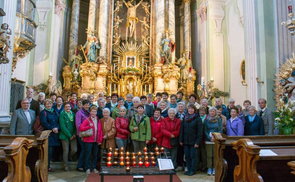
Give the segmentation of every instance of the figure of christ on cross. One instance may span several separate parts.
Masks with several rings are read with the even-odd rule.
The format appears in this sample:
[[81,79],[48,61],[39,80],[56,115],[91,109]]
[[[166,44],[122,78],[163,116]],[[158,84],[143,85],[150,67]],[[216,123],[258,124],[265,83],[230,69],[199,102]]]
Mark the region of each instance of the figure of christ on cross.
[[137,5],[133,5],[132,2],[133,1],[128,1],[127,4],[125,0],[123,0],[124,3],[128,9],[127,14],[127,20],[126,27],[129,27],[129,37],[132,37],[134,33],[135,29],[136,26],[135,26],[138,21],[138,18],[136,16],[136,10],[138,7],[143,1],[143,0],[140,1]]

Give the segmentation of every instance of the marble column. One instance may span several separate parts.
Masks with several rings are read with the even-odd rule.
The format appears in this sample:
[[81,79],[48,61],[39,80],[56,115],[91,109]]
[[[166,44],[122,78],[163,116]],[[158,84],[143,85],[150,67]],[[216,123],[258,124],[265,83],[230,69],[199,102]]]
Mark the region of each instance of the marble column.
[[[11,48],[7,54],[7,56],[10,61],[8,64],[0,64],[0,90],[1,88],[0,95],[0,127],[4,127],[5,123],[9,125],[10,119],[11,119],[10,114],[10,91],[11,87],[10,83],[11,77],[11,73],[13,57],[13,51]],[[1,24],[3,23],[7,23],[12,31],[12,35],[10,35],[10,39],[12,47],[13,47],[14,43],[14,35],[15,23],[16,11],[17,1],[4,1],[3,6],[4,7],[2,7],[6,14],[6,16],[2,17],[2,22],[0,22]]]
[[[168,28],[172,31],[172,35],[169,36],[174,40],[172,41],[176,41],[175,34],[176,34],[175,27],[175,0],[169,0],[168,9],[169,14],[168,15]],[[176,50],[174,50],[174,52],[172,54],[172,63],[176,62],[175,61],[175,54]]]
[[190,0],[183,0],[184,6],[184,51],[188,51],[188,54],[191,50],[191,19],[190,4]]
[[100,52],[100,56],[107,57],[107,48],[108,28],[108,7],[109,1],[101,0],[100,3],[99,20],[99,28],[97,28],[99,31],[99,33],[98,33],[101,46]]
[[258,94],[257,81],[256,83],[257,69],[257,34],[256,30],[257,30],[255,18],[256,17],[255,6],[255,2],[252,0],[244,0],[244,17],[245,25],[244,23],[245,31],[245,54],[246,60],[245,58],[246,66],[246,81],[248,85],[247,94],[250,101],[255,104],[257,103]]
[[161,51],[159,47],[163,38],[164,38],[165,24],[165,0],[157,0],[157,4],[155,12],[156,12],[156,40],[155,44],[156,48],[156,60],[153,62],[159,63],[161,60]]
[[90,0],[89,3],[89,7],[88,22],[88,30],[95,30],[96,14],[97,4],[97,0]]
[[80,0],[73,0],[72,9],[71,17],[70,32],[69,49],[69,58],[67,59],[71,59],[71,54],[72,56],[74,52],[72,51],[75,51],[78,45],[78,35],[79,23],[80,5]]

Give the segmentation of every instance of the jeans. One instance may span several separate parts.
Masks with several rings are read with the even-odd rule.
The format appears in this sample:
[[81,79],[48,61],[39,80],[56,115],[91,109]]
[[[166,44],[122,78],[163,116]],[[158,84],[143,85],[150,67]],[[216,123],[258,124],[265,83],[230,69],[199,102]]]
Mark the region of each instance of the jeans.
[[194,145],[184,145],[184,152],[186,161],[186,165],[188,169],[189,172],[192,173],[196,173],[198,166],[198,156],[197,158],[198,154],[199,148],[195,148]]
[[78,141],[81,147],[81,150],[78,161],[77,168],[81,168],[85,169],[85,160],[84,162],[85,158],[85,144],[79,136],[77,136]]
[[184,150],[183,146],[179,145],[178,147],[177,156],[177,165],[178,167],[182,167],[184,162]]
[[213,144],[206,144],[207,156],[208,169],[209,168],[214,168],[214,161],[215,145]]
[[171,159],[173,163],[175,169],[177,166],[177,162],[176,164],[177,157],[178,147],[170,148],[165,148],[164,146],[164,150],[167,154],[167,152],[170,153]]
[[95,142],[90,143],[86,142],[84,143],[85,151],[85,168],[86,170],[91,169],[90,162],[90,158],[92,153],[92,162],[91,160],[92,169],[96,169],[96,166],[98,158],[98,153],[100,146]]
[[144,148],[145,146],[146,148],[146,142],[142,141],[132,141],[134,148],[135,153],[138,153],[140,150],[142,152]]
[[52,157],[52,153],[53,147],[49,146],[48,149],[48,168],[50,168],[50,162]]
[[207,167],[207,154],[206,147],[205,143],[201,143],[199,146],[199,159],[201,159],[201,169],[206,169]]
[[116,138],[116,143],[119,150],[120,150],[122,146],[124,148],[124,152],[125,152],[127,143],[127,139],[124,139]]
[[65,140],[61,140],[63,149],[63,157],[64,167],[68,167],[68,160],[69,152],[69,148],[71,148],[70,157],[72,157],[77,151],[77,142],[76,137],[75,139],[67,141]]

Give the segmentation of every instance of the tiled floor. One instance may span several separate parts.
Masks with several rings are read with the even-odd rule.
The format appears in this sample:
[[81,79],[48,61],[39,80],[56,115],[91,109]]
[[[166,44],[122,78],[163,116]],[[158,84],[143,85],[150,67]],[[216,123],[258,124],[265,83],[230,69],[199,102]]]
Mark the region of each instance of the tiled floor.
[[[57,171],[53,173],[49,173],[49,181],[52,182],[83,182],[86,180],[87,176],[85,173],[74,171],[76,170],[73,170],[69,172],[65,172],[61,170],[57,170]],[[178,177],[183,181],[181,182],[213,182],[214,180],[214,176],[209,176],[204,173],[200,173],[199,171],[196,175],[190,177],[188,176],[183,175],[183,172],[177,172]]]

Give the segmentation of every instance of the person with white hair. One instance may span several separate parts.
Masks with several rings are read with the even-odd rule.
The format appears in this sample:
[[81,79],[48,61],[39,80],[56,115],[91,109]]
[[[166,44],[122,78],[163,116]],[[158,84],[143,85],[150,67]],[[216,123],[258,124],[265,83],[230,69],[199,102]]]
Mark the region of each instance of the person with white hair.
[[168,103],[169,105],[171,104],[166,102],[163,100],[158,103],[160,109],[162,110],[161,115],[161,116],[165,118],[168,117],[168,112],[169,108]]
[[229,109],[235,106],[235,100],[231,98],[228,100],[229,105],[227,107],[228,110],[231,110]]
[[201,106],[205,107],[206,109],[206,114],[209,114],[209,110],[208,101],[207,99],[202,99],[201,102]]
[[[206,145],[207,157],[207,165],[208,169],[207,174],[210,175],[215,175],[214,160],[215,149],[214,142],[214,136],[211,134],[214,132],[218,133],[222,133],[223,129],[222,120],[217,114],[217,109],[214,107],[210,107],[209,112],[209,114],[205,121],[204,126],[205,141]],[[219,107],[221,107],[220,104]]]
[[132,101],[134,96],[132,95],[134,94],[127,94],[126,96],[126,100],[124,104],[125,108],[128,110],[133,106],[133,102]]
[[[38,116],[40,112],[40,109],[39,102],[33,99],[34,91],[34,89],[29,87],[27,87],[26,98],[29,100],[30,104],[30,110],[31,108],[34,112],[35,111],[36,116]],[[17,109],[21,108],[21,104],[22,100],[19,100],[15,109]]]
[[245,117],[245,126],[244,135],[264,135],[264,123],[262,119],[256,114],[257,112],[255,106],[250,105],[248,108],[249,115]]
[[45,98],[45,93],[44,92],[40,92],[38,95],[38,100],[40,107],[40,111],[41,111],[45,108],[44,104]]
[[88,96],[87,93],[82,93],[81,96],[82,99],[85,100],[86,100]]
[[[127,144],[129,133],[130,135],[129,126],[129,120],[126,116],[126,111],[127,111],[125,107],[123,106],[122,105],[119,109],[119,116],[116,118],[115,122],[116,128],[116,143],[118,148],[121,149],[123,146],[124,152],[126,149]],[[119,104],[119,101],[118,102]]]
[[102,112],[105,107],[105,104],[106,102],[104,98],[100,98],[97,100],[98,106],[97,115],[99,119],[103,118],[103,116]]
[[129,120],[131,120],[133,116],[137,113],[137,108],[140,104],[141,102],[139,97],[135,97],[132,99],[133,105],[130,109],[129,109],[127,113],[127,118],[128,116]]
[[181,121],[177,118],[176,117],[177,110],[174,108],[170,108],[168,111],[168,117],[165,118],[162,122],[161,128],[162,132],[162,146],[164,147],[165,151],[165,152],[169,152],[171,156],[171,159],[173,163],[175,169],[177,168],[177,164],[176,162],[177,158],[177,154],[179,142],[179,138],[181,125]]
[[[105,149],[112,147],[110,148],[115,148],[116,146],[115,138],[116,134],[116,130],[115,121],[110,115],[111,112],[109,108],[104,108],[103,111],[103,117],[101,120],[103,132],[103,142],[100,150]],[[101,155],[102,157],[102,152]]]

